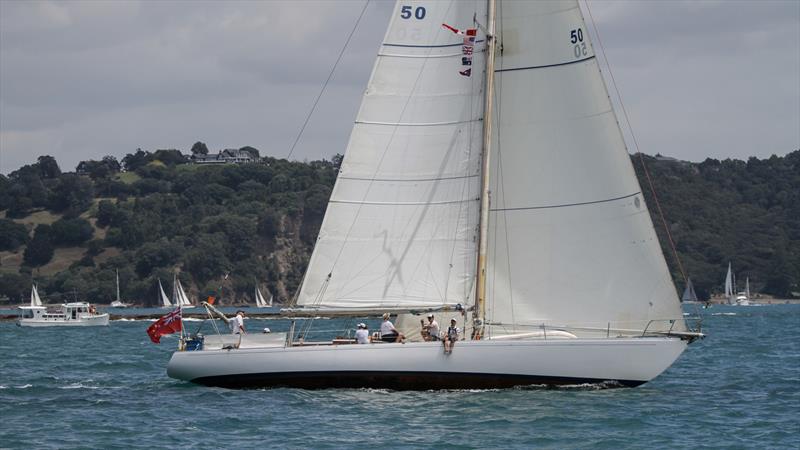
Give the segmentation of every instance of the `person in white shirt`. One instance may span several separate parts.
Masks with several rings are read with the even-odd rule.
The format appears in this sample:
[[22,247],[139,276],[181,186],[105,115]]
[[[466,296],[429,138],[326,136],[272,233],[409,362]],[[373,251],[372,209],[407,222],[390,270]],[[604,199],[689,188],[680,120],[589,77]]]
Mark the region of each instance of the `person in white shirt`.
[[438,322],[434,319],[434,315],[432,313],[427,316],[428,320],[428,324],[425,324],[421,319],[422,331],[422,336],[425,341],[436,341],[440,340],[440,331]]
[[357,327],[357,331],[355,333],[356,340],[358,344],[367,344],[370,342],[369,335],[369,330],[367,329],[367,325],[363,323],[359,323]]
[[381,340],[385,342],[403,342],[405,338],[401,333],[397,330],[389,319],[391,315],[388,313],[383,314],[383,321],[381,325],[380,330]]
[[244,311],[240,310],[235,315],[230,322],[232,334],[246,334],[243,320],[245,315]]

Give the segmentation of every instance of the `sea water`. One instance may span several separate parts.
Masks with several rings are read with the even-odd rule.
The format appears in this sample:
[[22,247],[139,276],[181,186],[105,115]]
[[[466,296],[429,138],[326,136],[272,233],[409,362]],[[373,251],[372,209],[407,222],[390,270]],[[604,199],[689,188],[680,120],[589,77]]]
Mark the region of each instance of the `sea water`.
[[[116,320],[107,327],[69,328],[19,328],[12,322],[0,322],[0,447],[71,448],[175,447],[226,448],[609,448],[800,448],[800,304],[741,307],[716,306],[703,311],[705,340],[694,343],[671,368],[651,382],[637,388],[601,389],[591,386],[556,389],[525,389],[406,392],[362,389],[309,391],[296,389],[234,390],[204,387],[167,378],[164,368],[178,340],[170,335],[155,346],[145,333],[149,320]],[[288,329],[287,320],[248,319],[245,325],[253,332],[269,326],[274,332]],[[318,320],[313,327],[321,332],[333,332],[346,326],[343,320]],[[187,328],[194,329],[200,322],[186,322]]]

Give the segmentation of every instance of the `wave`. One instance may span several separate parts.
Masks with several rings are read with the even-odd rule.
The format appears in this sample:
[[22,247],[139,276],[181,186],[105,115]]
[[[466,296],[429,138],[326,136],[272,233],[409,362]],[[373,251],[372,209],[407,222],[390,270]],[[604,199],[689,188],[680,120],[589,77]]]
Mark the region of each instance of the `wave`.
[[16,386],[14,387],[17,389],[25,389],[29,388],[33,386],[32,384],[24,384],[26,385]]
[[720,313],[713,313],[710,315],[715,316],[721,316],[719,315],[726,316],[736,316],[737,314],[738,313],[730,312],[722,312]]
[[72,383],[72,384],[65,386],[59,387],[59,389],[99,389],[99,387],[95,386],[87,386],[80,383]]

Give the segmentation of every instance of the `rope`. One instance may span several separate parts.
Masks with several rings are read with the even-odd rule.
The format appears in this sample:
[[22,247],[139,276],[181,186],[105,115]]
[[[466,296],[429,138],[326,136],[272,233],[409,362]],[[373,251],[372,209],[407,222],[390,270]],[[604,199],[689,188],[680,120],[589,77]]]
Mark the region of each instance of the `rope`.
[[286,159],[288,160],[293,153],[309,121],[315,110],[333,75],[361,20],[369,4],[369,0],[367,0],[364,5],[359,16],[354,25],[331,70],[313,104],[311,109],[307,115],[302,126],[291,147]]
[[685,282],[689,279],[686,274],[681,260],[679,256],[671,233],[664,214],[649,171],[646,165],[636,137],[630,122],[628,114],[616,83],[601,40],[599,32],[592,15],[588,1],[584,0],[585,5],[590,17],[604,61],[609,73],[611,81],[623,112],[626,124],[630,133],[637,153],[657,209],[659,216],[661,220],[677,265]]

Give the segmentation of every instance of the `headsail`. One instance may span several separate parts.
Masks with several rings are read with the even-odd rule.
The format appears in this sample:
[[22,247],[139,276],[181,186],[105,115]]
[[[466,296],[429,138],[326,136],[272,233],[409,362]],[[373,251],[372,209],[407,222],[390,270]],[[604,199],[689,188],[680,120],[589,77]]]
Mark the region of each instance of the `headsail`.
[[[590,328],[610,326],[642,330],[651,319],[682,318],[678,296],[669,273],[599,69],[577,0],[561,2],[523,1],[501,2],[498,7],[497,38],[501,49],[495,61],[495,106],[490,177],[491,197],[487,275],[487,321],[509,330],[516,324],[565,324]],[[669,328],[669,322],[649,324],[649,329]]]
[[[482,76],[461,76],[463,39],[442,27],[443,22],[461,28],[473,27],[473,17],[485,15],[486,2],[482,0],[453,2],[398,2],[372,72],[312,256],[297,301],[298,306],[360,309],[431,307],[468,302],[473,294],[476,262],[476,228],[478,219],[479,173],[483,109]],[[471,62],[473,73],[480,74],[484,69],[483,43],[479,36]]]

